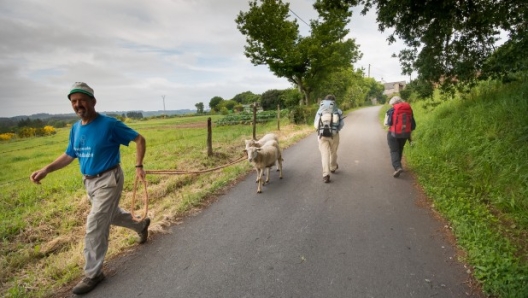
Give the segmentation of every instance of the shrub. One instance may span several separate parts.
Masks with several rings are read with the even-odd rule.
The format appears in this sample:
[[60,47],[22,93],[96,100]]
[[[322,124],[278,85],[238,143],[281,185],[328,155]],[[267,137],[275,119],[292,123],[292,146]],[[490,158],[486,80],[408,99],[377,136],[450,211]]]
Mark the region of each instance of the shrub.
[[297,106],[293,108],[289,114],[289,118],[292,123],[299,124],[303,124],[312,125],[317,111],[317,106]]
[[10,140],[15,137],[15,134],[13,133],[4,133],[0,134],[0,141],[6,141]]

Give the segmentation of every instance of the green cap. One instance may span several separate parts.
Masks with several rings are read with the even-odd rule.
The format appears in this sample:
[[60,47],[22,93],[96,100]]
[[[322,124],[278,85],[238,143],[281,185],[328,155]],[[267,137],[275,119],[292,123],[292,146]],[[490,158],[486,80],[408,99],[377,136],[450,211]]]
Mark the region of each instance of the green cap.
[[83,93],[91,97],[94,97],[94,90],[85,83],[83,82],[75,82],[72,87],[71,90],[68,95],[68,99],[70,99],[71,94],[78,93]]

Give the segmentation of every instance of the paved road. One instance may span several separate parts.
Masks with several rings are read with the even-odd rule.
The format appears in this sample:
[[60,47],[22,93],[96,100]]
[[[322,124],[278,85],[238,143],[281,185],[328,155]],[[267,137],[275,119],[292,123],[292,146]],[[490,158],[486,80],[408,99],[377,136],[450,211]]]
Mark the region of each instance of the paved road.
[[277,172],[272,172],[271,183],[263,188],[263,194],[257,194],[254,171],[216,202],[196,216],[186,219],[183,224],[172,227],[172,234],[157,236],[132,254],[113,264],[115,274],[109,277],[87,297],[331,297],[476,297],[475,293],[467,286],[468,277],[462,265],[456,262],[455,250],[444,237],[442,224],[435,220],[427,210],[417,206],[418,194],[409,175],[405,173],[398,179],[393,179],[385,133],[376,117],[380,107],[370,107],[353,112],[346,119],[339,150],[339,170],[332,176],[329,185],[322,182],[320,159],[315,133],[284,151],[284,179],[279,181]]

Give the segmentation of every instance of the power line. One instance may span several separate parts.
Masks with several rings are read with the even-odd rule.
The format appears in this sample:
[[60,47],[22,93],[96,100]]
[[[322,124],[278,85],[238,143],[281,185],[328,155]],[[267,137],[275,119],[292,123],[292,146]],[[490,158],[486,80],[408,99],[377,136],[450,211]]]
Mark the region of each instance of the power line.
[[289,8],[289,11],[294,14],[297,18],[303,22],[308,26],[310,26],[310,25],[297,15],[294,11]]

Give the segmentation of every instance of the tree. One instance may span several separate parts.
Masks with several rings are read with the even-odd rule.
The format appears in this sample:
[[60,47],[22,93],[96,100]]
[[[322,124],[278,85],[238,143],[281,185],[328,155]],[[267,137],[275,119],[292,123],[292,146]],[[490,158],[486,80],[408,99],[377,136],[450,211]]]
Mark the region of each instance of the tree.
[[299,90],[295,88],[293,88],[284,90],[280,96],[280,102],[284,103],[284,108],[292,108],[299,105],[299,103],[302,99],[303,97]]
[[231,112],[238,103],[236,101],[232,100],[223,100],[223,101],[219,103],[216,107],[218,110],[222,110],[222,108],[227,108],[225,109]]
[[[412,70],[417,70],[419,74],[418,79],[430,84],[439,83],[447,87],[459,83],[473,83],[481,73],[484,63],[496,49],[496,44],[502,30],[510,34],[510,39],[526,40],[526,31],[528,24],[528,7],[525,0],[496,1],[492,0],[483,0],[479,1],[469,0],[443,0],[431,2],[407,0],[392,0],[386,1],[374,0],[363,1],[367,10],[375,5],[378,12],[377,20],[381,31],[394,27],[394,31],[389,38],[389,42],[394,42],[397,37],[403,40],[408,48],[400,52],[399,57],[405,74],[410,74]],[[514,54],[515,58],[520,60],[525,57],[524,50]]]
[[284,103],[281,98],[282,98],[283,91],[275,89],[274,89],[264,92],[261,96],[261,101],[260,103],[263,110],[272,110],[277,108],[277,104],[278,104],[283,107]]
[[[421,86],[420,90],[424,92],[433,90],[433,86],[439,84],[447,89],[459,83],[471,84],[481,77],[507,75],[509,69],[528,71],[525,52],[528,37],[526,33],[528,25],[528,7],[525,0],[498,1],[494,0],[445,0],[431,1],[397,0],[320,0],[321,5],[327,9],[336,9],[347,10],[359,4],[365,5],[362,14],[373,8],[378,12],[377,19],[380,31],[394,30],[388,39],[389,44],[395,42],[397,38],[403,40],[407,47],[398,54],[402,68],[402,74],[410,75],[413,71],[417,71]],[[509,34],[509,58],[502,61],[497,60],[486,62],[496,49],[496,44],[502,30]]]
[[31,126],[31,122],[32,123],[30,118],[28,117],[25,119],[21,119],[17,124],[17,125],[19,128]]
[[224,100],[222,97],[216,96],[210,100],[209,105],[210,109],[218,112],[217,106]]
[[251,91],[247,91],[236,95],[235,96],[232,100],[242,104],[250,104],[258,101],[259,99],[259,95],[255,94],[254,95]]
[[203,114],[204,112],[204,106],[203,102],[198,102],[200,103],[195,104],[195,106],[197,110],[197,114]]
[[237,112],[241,112],[244,111],[244,106],[241,104],[237,104],[233,107],[233,111]]
[[131,112],[127,112],[126,115],[127,118],[138,119],[144,118],[143,117],[143,116],[142,112],[136,111],[129,111]]
[[493,77],[494,78],[502,78],[504,82],[514,79],[516,73],[528,72],[528,58],[525,53],[528,46],[528,31],[525,31],[514,36],[494,52],[485,62],[481,74],[483,78]]
[[375,79],[371,78],[365,78],[366,86],[368,87],[368,91],[364,99],[364,102],[370,102],[370,100],[374,98],[378,100],[380,102],[384,102],[384,97],[383,93],[384,89],[384,85],[375,81]]
[[354,40],[345,38],[349,31],[345,27],[351,14],[348,10],[328,9],[324,6],[318,5],[322,0],[317,0],[313,7],[319,12],[319,19],[311,22],[310,26],[312,33],[309,37],[300,37],[297,20],[289,21],[289,4],[278,0],[260,0],[260,7],[255,0],[249,3],[250,7],[248,12],[240,12],[236,19],[237,27],[242,34],[246,36],[245,54],[254,65],[267,65],[276,76],[286,78],[297,87],[304,96],[303,104],[309,104],[311,92],[314,86],[332,72],[348,67],[359,58],[360,54]]
[[348,88],[352,85],[354,80],[364,80],[361,76],[356,76],[351,66],[348,68],[333,72],[323,80],[320,81],[314,89],[312,94],[315,99],[320,100],[324,98],[327,94],[333,94],[336,98],[337,103],[340,104],[344,101]]
[[371,78],[365,78],[362,70],[357,70],[349,74],[350,78],[346,91],[344,98],[344,103],[343,108],[350,108],[362,106],[367,98],[371,88],[372,84],[375,80]]
[[412,102],[413,97],[416,97],[417,95],[421,97],[425,94],[433,94],[434,90],[433,86],[432,85],[420,80],[416,79],[407,84],[405,88],[405,89],[400,91],[400,97],[405,100],[411,102]]

